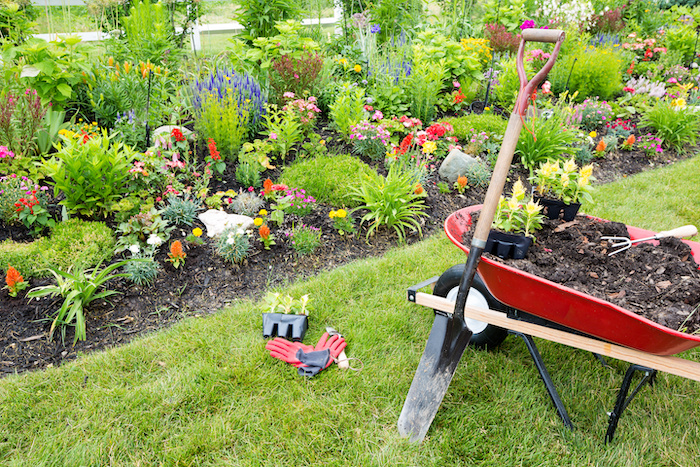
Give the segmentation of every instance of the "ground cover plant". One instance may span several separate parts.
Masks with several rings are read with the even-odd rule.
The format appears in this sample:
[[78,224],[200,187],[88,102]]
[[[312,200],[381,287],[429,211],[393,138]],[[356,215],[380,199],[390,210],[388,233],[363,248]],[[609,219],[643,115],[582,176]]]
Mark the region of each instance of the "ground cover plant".
[[[16,463],[240,465],[346,463],[361,465],[535,464],[616,465],[684,465],[698,452],[694,437],[681,438],[679,431],[693,431],[690,402],[667,394],[698,392],[692,382],[661,376],[666,391],[648,392],[625,417],[622,443],[600,453],[594,433],[602,425],[622,364],[606,370],[584,355],[543,342],[543,347],[565,370],[557,378],[573,398],[571,411],[580,414],[584,433],[562,431],[516,341],[494,353],[468,353],[423,449],[399,439],[394,425],[431,322],[430,310],[415,311],[403,298],[405,287],[464,259],[441,235],[443,219],[461,207],[481,203],[518,88],[513,50],[523,29],[535,27],[563,28],[568,34],[555,68],[532,96],[507,189],[525,192],[541,164],[586,167],[586,176],[560,182],[595,181],[583,210],[617,221],[659,230],[697,221],[696,192],[699,77],[692,25],[700,20],[697,7],[577,2],[509,2],[476,7],[343,3],[342,30],[335,38],[301,25],[299,6],[280,3],[283,22],[256,15],[269,6],[246,2],[236,13],[247,29],[218,55],[190,54],[183,45],[189,23],[202,14],[199,4],[127,3],[120,15],[101,4],[101,24],[122,25],[126,35],[94,49],[72,36],[51,42],[30,38],[30,23],[3,23],[13,6],[0,5],[0,51],[5,85],[0,94],[0,267],[8,287],[0,291],[0,374],[29,373],[0,380],[0,398],[8,409],[0,434],[0,458]],[[347,336],[366,369],[356,373],[325,372],[318,379],[303,382],[264,354],[258,328],[260,299],[270,291],[311,298],[311,338],[318,338],[324,325],[333,325]],[[525,67],[530,75],[547,61],[551,46],[530,44]],[[61,387],[73,402],[51,413],[50,404]],[[464,158],[469,165],[449,174],[447,159]],[[238,220],[213,233],[212,216]],[[75,404],[86,399],[100,401],[80,411]],[[422,8],[436,20],[420,22]],[[556,449],[542,449],[541,436]],[[294,407],[280,416],[277,405]],[[84,432],[98,441],[87,446]],[[528,410],[544,400],[543,411]],[[32,397],[11,399],[17,391]],[[161,27],[148,28],[156,16]]]

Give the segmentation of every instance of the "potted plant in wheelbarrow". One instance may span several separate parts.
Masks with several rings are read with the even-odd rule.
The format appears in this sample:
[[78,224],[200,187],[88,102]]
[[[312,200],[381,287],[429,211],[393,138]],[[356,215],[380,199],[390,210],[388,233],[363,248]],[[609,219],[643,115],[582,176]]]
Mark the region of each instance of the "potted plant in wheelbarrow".
[[269,338],[275,336],[290,339],[294,341],[302,341],[308,328],[308,311],[309,295],[304,295],[297,299],[288,294],[284,295],[277,293],[267,294],[265,301],[265,308],[268,312],[263,312],[262,316],[263,322],[263,338]]
[[534,237],[533,232],[541,228],[544,217],[542,213],[543,207],[532,199],[525,200],[525,189],[521,181],[517,180],[512,189],[510,197],[506,198],[501,196],[497,206],[491,231],[488,237],[484,251],[489,252],[503,258],[521,259],[525,257]]
[[529,180],[535,187],[537,194],[535,198],[544,208],[544,214],[550,219],[558,219],[561,215],[565,221],[573,220],[581,205],[581,201],[592,201],[591,194],[593,190],[590,182],[596,179],[592,176],[592,165],[587,165],[579,168],[573,158],[562,163],[558,161],[548,161],[542,164],[536,169],[534,174]]

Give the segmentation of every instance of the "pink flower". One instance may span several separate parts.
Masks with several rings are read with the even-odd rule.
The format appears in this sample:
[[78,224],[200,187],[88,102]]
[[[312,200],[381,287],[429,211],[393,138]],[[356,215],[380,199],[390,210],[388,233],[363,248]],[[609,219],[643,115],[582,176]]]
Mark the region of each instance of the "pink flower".
[[674,84],[679,82],[678,81],[675,77],[671,77],[668,81],[668,83]]
[[460,88],[460,84],[459,81],[455,81],[457,80],[453,81],[453,86],[456,88]]
[[276,133],[272,132],[269,135],[269,139],[273,140],[277,140],[278,139],[278,135]]
[[[283,95],[284,98],[294,98],[295,96],[296,95],[292,92],[285,92]],[[296,75],[294,76],[298,78],[298,75],[294,74]]]
[[541,87],[544,94],[547,94],[551,92],[551,84],[549,81],[545,81],[542,85],[542,87]]

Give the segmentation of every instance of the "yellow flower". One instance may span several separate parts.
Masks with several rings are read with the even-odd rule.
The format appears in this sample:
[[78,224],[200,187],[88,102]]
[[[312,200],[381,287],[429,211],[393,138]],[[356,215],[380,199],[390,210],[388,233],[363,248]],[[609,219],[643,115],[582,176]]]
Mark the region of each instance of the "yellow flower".
[[337,214],[335,210],[333,210],[329,212],[329,216],[331,219],[335,218]]
[[200,237],[203,233],[203,231],[199,228],[198,227],[193,229],[192,234],[196,237]]
[[592,174],[593,166],[590,164],[581,168],[579,173],[581,177],[589,178]]
[[342,57],[339,61],[339,63],[345,67],[347,67],[349,63],[347,59],[343,58]]
[[685,99],[683,98],[679,98],[672,101],[672,106],[683,107],[685,107],[687,103]]
[[536,214],[540,212],[542,208],[542,206],[537,203],[533,202],[535,201],[530,200],[527,204],[525,209],[528,215],[532,215]]
[[552,163],[548,161],[540,167],[539,171],[541,176],[546,178],[550,177],[555,173],[557,172],[559,168],[558,163]]
[[512,196],[508,201],[508,207],[509,209],[514,211],[518,209],[519,209],[520,204],[519,199],[518,199],[514,196]]
[[259,217],[258,217],[254,219],[254,225],[257,227],[261,226],[263,223],[263,219]]
[[431,154],[435,151],[437,150],[437,146],[435,142],[431,141],[427,141],[423,144],[422,148],[422,152],[425,154]]
[[359,64],[356,64],[353,69],[355,72],[360,73],[362,68],[361,67]]
[[262,209],[259,211],[259,215],[261,216],[265,216],[269,213],[264,209]]
[[512,193],[513,199],[522,200],[526,192],[525,188],[521,180],[519,179],[518,179],[513,186]]
[[589,183],[589,177],[587,176],[582,176],[578,181],[578,186],[582,188],[583,187],[587,186]]
[[344,209],[340,209],[336,211],[336,217],[341,218],[345,218],[347,214],[347,213]]
[[319,145],[324,146],[325,144],[325,140],[320,140],[319,143]]
[[597,137],[597,132],[595,131],[591,131],[589,134],[590,137],[593,138]]
[[488,106],[484,108],[484,111],[490,111],[490,106],[489,108]]
[[563,169],[565,173],[570,173],[574,172],[577,168],[574,158],[572,158],[568,160],[563,164]]

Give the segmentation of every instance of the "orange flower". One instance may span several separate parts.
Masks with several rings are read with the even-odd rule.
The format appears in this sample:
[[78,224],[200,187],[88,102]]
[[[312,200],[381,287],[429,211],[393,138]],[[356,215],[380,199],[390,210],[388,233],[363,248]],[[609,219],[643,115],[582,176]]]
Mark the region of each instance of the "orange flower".
[[607,146],[607,144],[604,140],[600,140],[596,147],[596,152],[602,153],[603,152],[604,152]]
[[634,135],[631,135],[626,139],[625,144],[627,146],[632,146],[636,141],[636,139]]
[[113,66],[114,64],[114,58],[110,56],[108,59],[108,64],[109,66]]
[[422,184],[418,183],[414,191],[415,194],[419,195],[423,193],[424,193],[424,188],[423,190]]
[[9,290],[9,295],[12,297],[17,297],[18,293],[22,290],[28,286],[28,285],[24,280],[21,274],[13,267],[8,265],[5,281]]
[[9,266],[7,271],[6,278],[6,283],[9,289],[14,289],[17,283],[23,282],[24,280],[21,274],[13,267]]
[[270,230],[268,226],[264,224],[260,226],[259,230],[259,234],[261,238],[265,240],[269,238],[270,232]]
[[273,184],[271,180],[269,178],[265,180],[263,184],[264,192],[265,195],[269,195],[272,190],[272,186]]
[[183,250],[181,242],[178,239],[171,244],[170,248],[170,252],[167,261],[171,262],[176,269],[181,265],[179,264],[184,264],[185,259],[186,255]]
[[467,186],[468,182],[468,180],[466,176],[459,176],[457,180],[457,182],[460,188],[463,189]]

